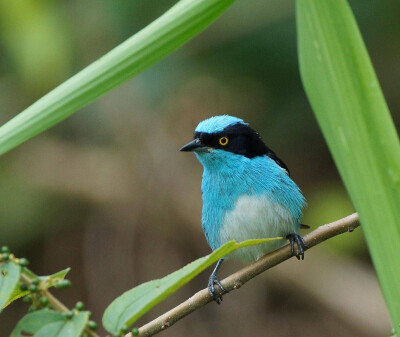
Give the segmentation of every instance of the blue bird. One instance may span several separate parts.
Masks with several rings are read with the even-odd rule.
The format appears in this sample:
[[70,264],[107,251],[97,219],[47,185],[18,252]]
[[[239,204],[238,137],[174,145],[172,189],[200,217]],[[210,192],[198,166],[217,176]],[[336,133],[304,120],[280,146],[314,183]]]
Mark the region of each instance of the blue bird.
[[[303,239],[298,233],[301,226],[302,211],[306,203],[301,191],[290,177],[288,168],[277,156],[273,151],[266,146],[257,132],[241,119],[226,115],[209,118],[199,123],[195,130],[194,139],[179,150],[193,152],[204,167],[202,182],[202,196],[203,200],[202,219],[202,226],[209,245],[214,250],[230,240],[242,241],[249,239],[281,237],[286,237],[290,242],[292,254],[299,258],[304,259],[304,249],[307,247]],[[250,261],[256,260],[265,254],[282,246],[287,242],[283,239],[240,249],[232,253],[229,257]],[[223,260],[222,258],[217,264],[208,282],[208,289],[213,299],[219,304],[223,296],[217,291],[216,286],[220,288],[222,294],[228,292],[217,279],[217,272]],[[298,244],[298,253],[294,248],[294,243]]]

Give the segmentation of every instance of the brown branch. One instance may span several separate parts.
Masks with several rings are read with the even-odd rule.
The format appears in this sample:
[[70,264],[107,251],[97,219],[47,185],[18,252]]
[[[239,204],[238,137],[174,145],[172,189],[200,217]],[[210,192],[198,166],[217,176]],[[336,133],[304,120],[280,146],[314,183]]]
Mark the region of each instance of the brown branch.
[[[139,336],[142,337],[152,336],[168,328],[181,319],[212,301],[207,289],[203,289],[176,307],[143,326],[139,330]],[[226,289],[231,291],[239,288],[248,281],[261,273],[275,266],[292,257],[289,245],[287,245],[279,249],[266,255],[258,260],[226,278],[221,282]],[[355,213],[344,218],[328,224],[320,226],[315,230],[304,237],[304,239],[310,248],[328,239],[340,234],[347,232],[351,232],[359,226],[358,214]],[[132,337],[131,332],[124,337]]]

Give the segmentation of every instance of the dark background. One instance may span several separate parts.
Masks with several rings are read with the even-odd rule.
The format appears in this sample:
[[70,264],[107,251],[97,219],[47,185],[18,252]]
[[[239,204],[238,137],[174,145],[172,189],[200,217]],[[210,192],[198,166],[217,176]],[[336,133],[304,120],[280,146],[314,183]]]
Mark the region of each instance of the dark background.
[[[71,308],[77,300],[83,300],[98,322],[110,301],[126,290],[145,281],[161,277],[210,252],[201,230],[201,166],[191,154],[177,152],[191,137],[198,122],[213,115],[230,114],[243,118],[259,131],[265,141],[289,167],[293,178],[304,192],[309,204],[303,222],[314,228],[352,213],[353,209],[308,103],[300,81],[296,49],[296,31],[293,0],[243,0],[237,2],[215,23],[192,41],[145,72],[104,96],[55,127],[0,158],[0,244],[8,244],[17,256],[27,256],[35,273],[49,274],[71,266],[72,289],[53,292]],[[164,336],[334,336],[390,336],[391,325],[360,229],[353,233],[340,236],[307,252],[305,261],[290,260],[258,277],[239,290],[225,297],[222,305],[211,304],[189,316],[165,332]],[[43,95],[129,37],[160,15],[176,1],[166,0],[91,0],[49,1],[0,1],[0,123],[4,123]],[[400,4],[393,0],[350,1],[395,121],[399,125],[400,29]],[[139,321],[138,327],[205,287],[210,270],[199,276]],[[0,336],[7,336],[27,309],[27,305],[17,301],[0,315]],[[223,267],[220,276],[225,276],[241,267],[240,263],[228,262]]]

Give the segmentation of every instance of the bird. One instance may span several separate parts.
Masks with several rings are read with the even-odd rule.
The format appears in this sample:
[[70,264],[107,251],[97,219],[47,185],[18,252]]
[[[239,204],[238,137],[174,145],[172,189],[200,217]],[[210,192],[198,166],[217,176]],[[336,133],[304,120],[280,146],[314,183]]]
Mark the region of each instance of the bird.
[[[289,242],[292,254],[298,258],[304,259],[304,250],[308,247],[299,232],[301,225],[302,214],[306,201],[300,189],[291,178],[288,168],[269,147],[265,145],[259,134],[240,118],[228,115],[222,115],[209,118],[200,122],[195,129],[193,140],[182,147],[180,151],[193,152],[203,167],[203,171],[201,187],[203,204],[201,221],[206,240],[213,251],[228,241],[234,240],[238,242],[250,239],[284,237],[281,239],[239,249],[225,257],[229,259],[234,258],[246,261],[254,261],[266,254],[281,247]],[[217,273],[224,259],[223,257],[217,263],[208,281],[207,287],[211,297],[219,305],[222,300],[222,295],[228,292],[218,279]],[[295,242],[299,248],[295,250]]]

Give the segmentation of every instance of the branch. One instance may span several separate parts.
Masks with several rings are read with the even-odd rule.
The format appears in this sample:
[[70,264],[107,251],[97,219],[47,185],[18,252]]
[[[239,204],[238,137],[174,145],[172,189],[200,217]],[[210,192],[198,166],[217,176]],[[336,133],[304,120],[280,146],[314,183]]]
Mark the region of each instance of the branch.
[[[145,337],[152,336],[168,328],[181,319],[212,301],[212,299],[207,289],[203,289],[176,307],[143,326],[139,330],[139,337]],[[221,281],[224,287],[229,291],[238,289],[248,281],[265,271],[287,260],[292,257],[289,245],[283,247],[264,256],[258,260]],[[331,223],[323,225],[305,236],[304,239],[309,248],[313,247],[326,240],[340,234],[347,232],[351,232],[360,225],[357,212],[353,214]],[[124,337],[132,337],[131,332]]]

